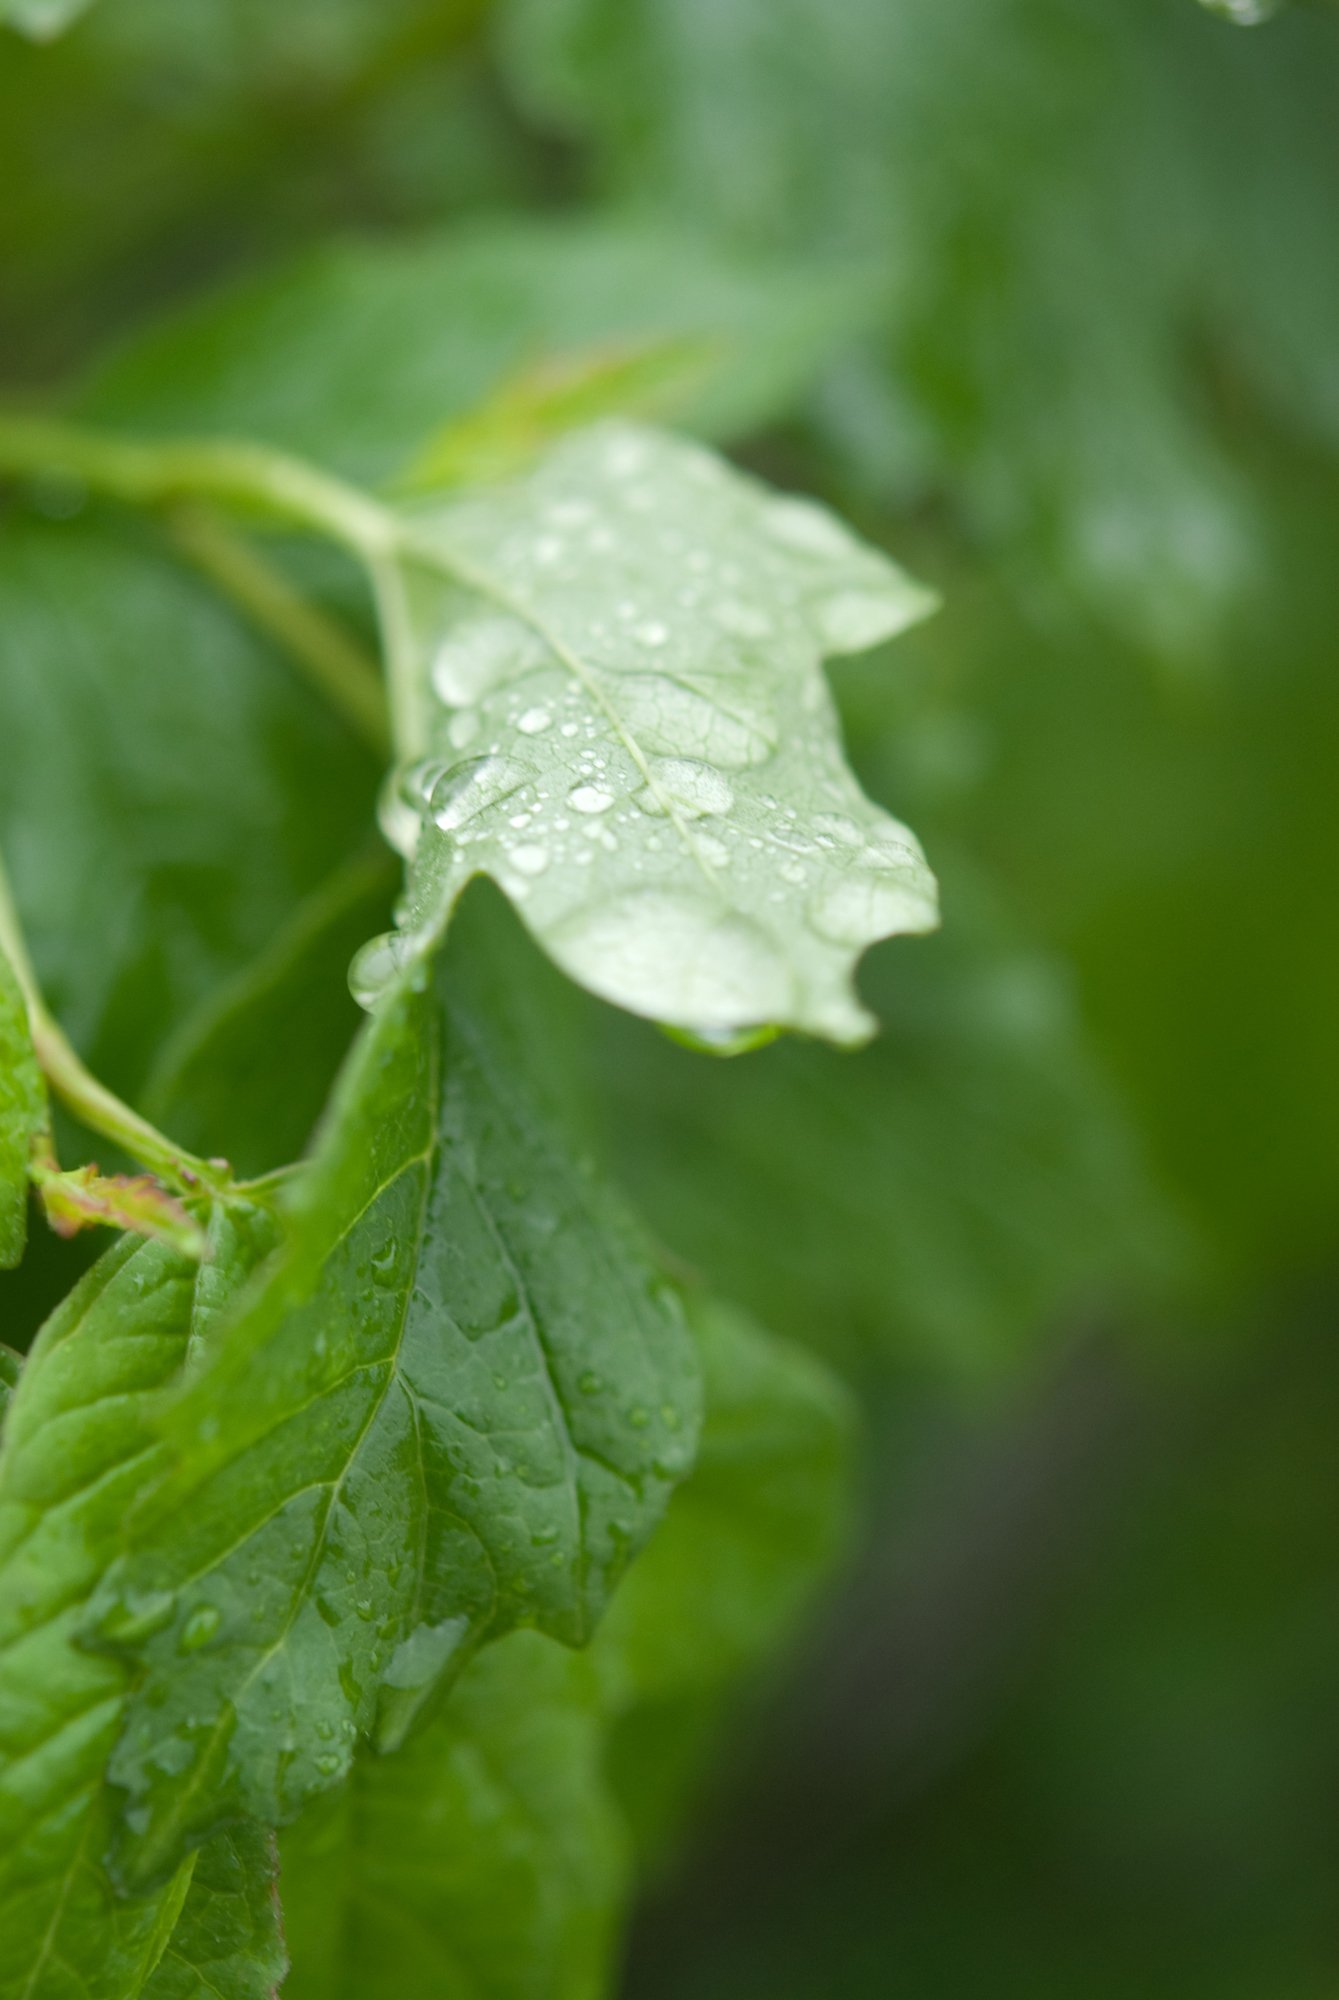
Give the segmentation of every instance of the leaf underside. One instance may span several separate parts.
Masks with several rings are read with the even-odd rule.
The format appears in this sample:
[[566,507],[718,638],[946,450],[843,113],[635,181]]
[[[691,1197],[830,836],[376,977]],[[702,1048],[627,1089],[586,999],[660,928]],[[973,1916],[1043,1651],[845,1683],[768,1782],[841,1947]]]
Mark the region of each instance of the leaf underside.
[[775,1024],[850,1043],[866,1039],[876,1026],[851,989],[854,963],[873,940],[935,926],[936,888],[914,835],[864,796],[846,764],[822,659],[888,639],[933,608],[930,596],[813,502],[772,495],[698,446],[637,427],[610,423],[565,439],[527,480],[412,515],[417,540],[475,587],[444,583],[425,566],[409,576],[417,665],[412,733],[424,754],[394,778],[382,810],[385,832],[413,862],[401,934],[378,942],[358,961],[354,987],[366,1001],[441,935],[464,884],[478,872],[497,879],[535,937],[566,972],[606,1000],[712,1040]]

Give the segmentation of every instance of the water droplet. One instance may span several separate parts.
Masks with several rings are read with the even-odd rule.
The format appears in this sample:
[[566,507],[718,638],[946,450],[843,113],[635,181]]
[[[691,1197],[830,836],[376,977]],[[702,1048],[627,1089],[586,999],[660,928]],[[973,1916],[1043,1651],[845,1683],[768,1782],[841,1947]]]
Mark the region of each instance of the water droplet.
[[578,1386],[583,1394],[590,1395],[598,1393],[604,1386],[603,1379],[596,1371],[587,1369],[580,1377]]
[[811,823],[816,832],[828,835],[846,846],[861,846],[864,841],[864,835],[860,827],[846,815],[825,812],[814,815]]
[[715,836],[707,833],[698,833],[694,842],[697,852],[710,866],[718,869],[728,867],[731,862],[731,853],[726,844]]
[[485,808],[510,795],[524,782],[525,774],[521,768],[504,757],[486,756],[469,760],[446,772],[433,789],[429,803],[430,813],[436,825],[446,832],[461,827]]
[[636,1429],[646,1429],[650,1422],[650,1411],[643,1405],[633,1405],[628,1412],[628,1421]]
[[553,719],[551,713],[547,708],[537,706],[527,709],[520,717],[516,726],[525,735],[535,735],[541,733],[550,727]]
[[724,775],[709,764],[686,758],[657,757],[650,760],[648,785],[637,794],[637,802],[646,811],[665,812],[667,800],[684,816],[724,815],[734,804],[733,789]]
[[340,1773],[344,1766],[344,1759],[336,1753],[324,1753],[317,1756],[314,1761],[317,1772],[324,1776],[332,1777]]
[[392,1283],[396,1274],[398,1259],[398,1247],[396,1241],[392,1236],[370,1254],[370,1268],[377,1281],[383,1284]]
[[669,630],[664,624],[653,620],[647,620],[634,627],[634,636],[640,643],[649,648],[656,649],[662,647],[669,639]]
[[526,876],[537,876],[549,867],[550,857],[548,850],[542,846],[531,843],[523,843],[511,849],[508,858],[513,866]]
[[779,951],[757,925],[704,896],[647,888],[586,905],[572,914],[551,933],[551,948],[560,965],[591,990],[637,1013],[695,1028],[737,1027],[787,1016],[792,1002],[791,973]]
[[394,986],[405,972],[413,956],[413,945],[403,934],[386,933],[369,941],[357,953],[349,969],[349,987],[356,1004],[370,1012]]
[[568,793],[567,802],[573,809],[584,814],[593,815],[606,811],[614,802],[613,795],[600,787],[592,785],[580,785]]
[[179,1641],[179,1650],[184,1653],[196,1651],[208,1643],[218,1630],[222,1621],[222,1614],[216,1606],[202,1603],[189,1614],[183,1626]]

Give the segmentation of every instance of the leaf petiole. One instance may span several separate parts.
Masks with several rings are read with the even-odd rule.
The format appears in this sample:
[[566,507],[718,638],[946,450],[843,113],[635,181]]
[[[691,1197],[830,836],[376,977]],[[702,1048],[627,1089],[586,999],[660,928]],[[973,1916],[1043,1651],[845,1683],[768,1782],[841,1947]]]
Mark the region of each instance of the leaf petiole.
[[117,1145],[142,1166],[186,1195],[226,1196],[231,1187],[231,1173],[225,1162],[201,1160],[172,1141],[114,1094],[86,1067],[44,1002],[30,958],[3,861],[0,856],[0,946],[11,965],[24,999],[35,1054],[49,1085],[85,1127]]
[[397,520],[388,509],[347,483],[287,454],[249,442],[221,439],[145,441],[96,433],[58,422],[17,415],[0,415],[0,475],[72,480],[92,490],[140,506],[164,505],[189,499],[209,499],[277,522],[322,532],[368,562],[394,549],[399,539]]

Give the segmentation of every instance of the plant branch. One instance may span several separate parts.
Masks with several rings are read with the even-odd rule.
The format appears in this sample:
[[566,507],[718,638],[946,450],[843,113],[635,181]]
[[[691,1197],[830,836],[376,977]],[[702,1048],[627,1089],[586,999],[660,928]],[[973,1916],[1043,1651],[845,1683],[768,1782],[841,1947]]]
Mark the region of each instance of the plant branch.
[[34,1051],[51,1088],[86,1127],[119,1146],[144,1167],[186,1193],[225,1193],[231,1177],[224,1163],[200,1160],[172,1141],[104,1086],[87,1068],[44,1003],[34,971],[3,862],[0,857],[0,947],[11,964],[24,999]]
[[291,586],[281,572],[209,507],[184,503],[172,512],[168,525],[173,542],[210,581],[241,608],[261,630],[278,640],[310,683],[355,730],[381,760],[389,757],[391,746],[386,695],[376,662],[333,620]]
[[303,461],[261,445],[222,439],[144,441],[105,435],[41,418],[0,414],[0,475],[72,479],[95,491],[140,506],[158,506],[189,499],[209,499],[276,521],[323,532],[367,561],[393,548],[398,541],[397,523],[389,510],[351,485]]

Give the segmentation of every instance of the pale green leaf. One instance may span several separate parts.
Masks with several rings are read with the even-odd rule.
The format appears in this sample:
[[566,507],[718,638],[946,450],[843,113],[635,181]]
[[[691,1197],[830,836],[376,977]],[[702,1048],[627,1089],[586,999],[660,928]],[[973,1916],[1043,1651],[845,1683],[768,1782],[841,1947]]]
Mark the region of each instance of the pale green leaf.
[[[151,1472],[156,1450],[148,1412],[180,1367],[192,1335],[201,1335],[218,1300],[269,1239],[269,1226],[259,1212],[244,1210],[214,1223],[212,1263],[201,1267],[160,1244],[125,1241],[107,1254],[42,1330],[19,1380],[0,1447],[0,1994],[7,2000],[118,2000],[134,1994],[159,1953],[185,1892],[189,1870],[181,1870],[155,1894],[122,1902],[100,1866],[112,1814],[101,1776],[119,1730],[127,1675],[120,1661],[84,1651],[75,1641],[90,1595],[116,1545],[125,1512]],[[153,1621],[155,1606],[141,1600],[127,1614]]]
[[144,1990],[144,2000],[274,2000],[287,1965],[277,1877],[277,1855],[273,1836],[246,1826],[217,1835],[198,1853],[182,1911],[163,1955]]
[[697,1373],[679,1306],[615,1202],[566,1143],[540,1101],[504,981],[491,986],[453,966],[440,968],[434,990],[394,996],[368,1027],[339,1084],[317,1163],[295,1186],[290,1241],[165,1422],[173,1463],[131,1529],[132,1551],[109,1580],[89,1629],[112,1641],[129,1605],[163,1602],[166,1622],[140,1645],[141,1677],[111,1774],[130,1794],[119,1864],[131,1879],[161,1876],[186,1844],[240,1813],[277,1825],[347,1772],[359,1731],[397,1742],[478,1640],[524,1622],[579,1642],[691,1460],[697,1424]]
[[484,1651],[463,1673],[444,1714],[409,1747],[389,1757],[360,1757],[344,1790],[295,1826],[282,1842],[285,1917],[294,1964],[285,2000],[527,2000],[597,2000],[605,1991],[621,1902],[629,1887],[626,1829],[603,1779],[604,1718],[592,1663],[533,1632],[518,1632]]
[[28,1178],[33,1141],[43,1128],[46,1114],[44,1086],[32,1044],[25,1001],[5,954],[0,950],[0,1270],[14,1267],[21,1260],[26,1242]]
[[1097,1298],[1158,1296],[1194,1267],[1194,1240],[1091,1042],[1062,962],[1038,949],[946,842],[940,843],[949,921],[936,938],[872,954],[863,988],[885,1031],[856,1056],[788,1040],[743,1063],[704,1065],[612,1013],[595,1022],[590,1063],[619,1170],[666,1245],[765,1322],[867,1376],[898,1367],[978,1381],[1014,1369],[1069,1329]]
[[913,834],[864,796],[847,766],[821,659],[886,640],[932,608],[930,596],[813,502],[771,494],[696,445],[631,426],[606,425],[570,437],[526,481],[413,513],[415,535],[473,587],[445,585],[425,567],[409,577],[415,652],[404,730],[424,754],[397,778],[382,823],[413,862],[405,934],[376,944],[357,965],[354,989],[371,998],[409,956],[436,943],[467,880],[483,871],[497,879],[536,938],[565,971],[605,999],[704,1037],[728,1037],[776,1024],[852,1043],[873,1030],[850,985],[855,961],[872,940],[935,925],[935,886]]

